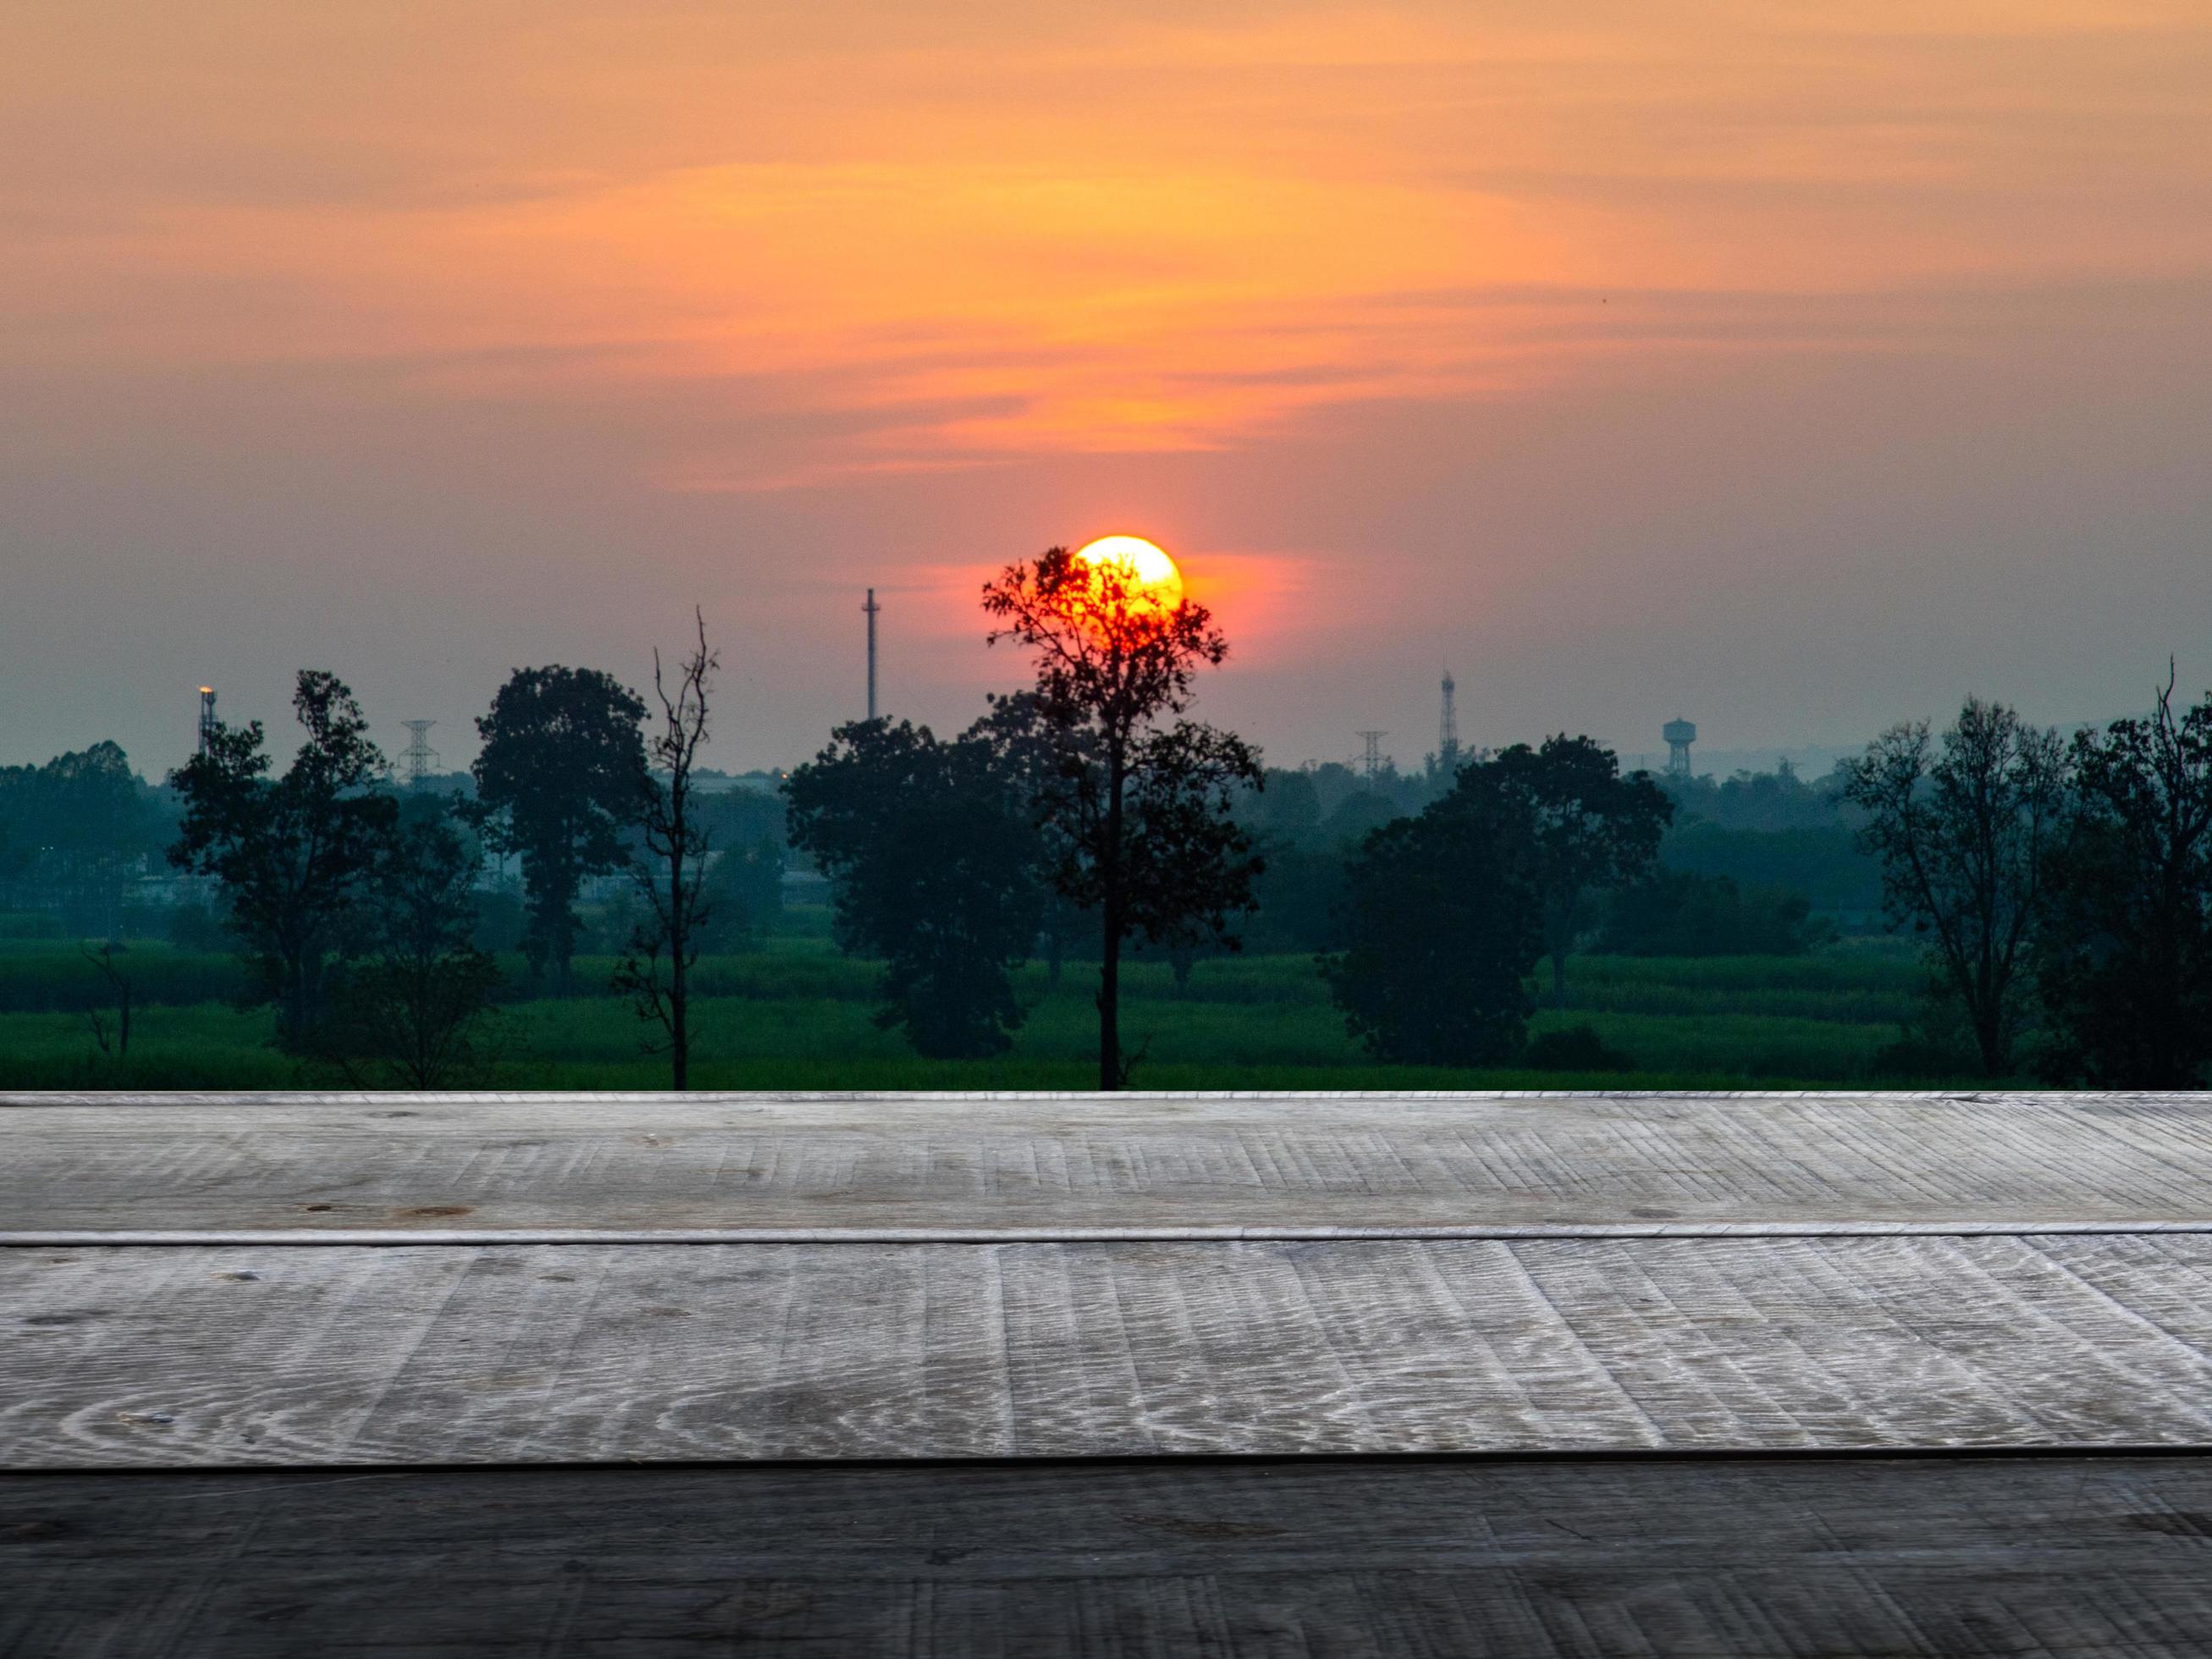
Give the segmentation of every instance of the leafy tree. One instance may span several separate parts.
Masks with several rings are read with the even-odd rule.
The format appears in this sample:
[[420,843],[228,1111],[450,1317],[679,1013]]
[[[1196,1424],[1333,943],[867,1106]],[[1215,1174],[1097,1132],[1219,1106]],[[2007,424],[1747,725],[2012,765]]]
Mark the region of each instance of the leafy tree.
[[1588,900],[1595,890],[1633,882],[1654,866],[1660,841],[1674,811],[1672,803],[1645,773],[1621,776],[1615,755],[1586,736],[1561,735],[1546,740],[1538,749],[1516,744],[1479,766],[1494,787],[1517,792],[1528,802],[1536,837],[1534,877],[1542,902],[1546,948],[1552,964],[1554,1001],[1565,1003],[1565,960],[1589,916]]
[[74,917],[76,925],[109,937],[119,929],[122,892],[161,842],[159,817],[121,747],[111,741],[57,757],[41,766],[0,767],[0,872],[24,899],[59,905]]
[[654,653],[654,693],[660,708],[659,726],[647,747],[659,775],[647,779],[641,812],[644,857],[631,866],[646,911],[614,975],[614,988],[630,995],[640,1018],[659,1026],[661,1036],[647,1044],[647,1052],[669,1054],[672,1089],[688,1090],[691,1048],[690,975],[698,957],[712,913],[706,878],[711,833],[699,810],[694,769],[698,752],[708,739],[709,690],[720,659],[707,643],[702,613],[695,609],[696,647],[679,665],[673,693],[667,687],[659,652]]
[[1061,983],[1065,960],[1070,946],[1079,943],[1088,926],[1079,907],[1052,884],[1048,875],[1074,853],[1066,832],[1048,819],[1034,817],[1034,809],[1056,784],[1060,765],[1060,751],[1039,712],[1035,692],[1023,691],[988,696],[988,712],[963,735],[991,744],[997,769],[1032,807],[1036,844],[1030,862],[1032,867],[1048,873],[1041,896],[1036,939],[1045,961],[1048,988],[1056,990]]
[[1053,548],[1034,561],[1010,565],[984,589],[983,608],[995,620],[989,641],[1011,640],[1036,652],[1034,689],[1001,711],[1043,762],[1033,767],[1036,818],[1048,834],[1051,883],[1071,904],[1097,913],[1100,942],[1098,1086],[1109,1091],[1125,1085],[1131,1065],[1120,1042],[1120,967],[1124,944],[1134,937],[1166,948],[1210,938],[1234,949],[1229,918],[1251,907],[1253,882],[1264,866],[1232,812],[1243,790],[1263,784],[1257,753],[1236,735],[1178,718],[1194,702],[1196,669],[1224,661],[1229,644],[1204,607],[1187,600],[1167,609],[1144,590],[1133,568],[1085,565],[1064,548]]
[[2170,677],[2148,718],[2118,720],[2102,732],[2078,732],[2072,745],[2075,802],[2049,866],[2046,910],[2038,955],[2038,984],[2055,1034],[2045,1066],[2056,1076],[2106,1088],[2191,1089],[2203,1085],[2212,1054],[2212,696],[2177,716]]
[[215,878],[223,889],[229,924],[256,975],[256,994],[276,1005],[278,1045],[295,1054],[308,1048],[325,1012],[325,987],[329,965],[349,952],[358,930],[362,896],[393,834],[398,806],[380,787],[386,767],[350,690],[327,672],[302,670],[297,679],[293,705],[305,738],[285,775],[272,779],[261,724],[217,726],[205,750],[172,775],[185,811],[169,860],[179,868]]
[[1494,766],[1472,765],[1462,769],[1452,791],[1417,815],[1389,823],[1370,834],[1346,871],[1342,951],[1319,962],[1350,1032],[1384,1060],[1464,1066],[1504,1062],[1520,1052],[1533,1003],[1526,982],[1543,948],[1543,896],[1539,882],[1538,825],[1529,793],[1509,785]]
[[495,959],[473,942],[477,917],[474,884],[482,863],[481,851],[445,815],[414,815],[379,850],[363,904],[364,934],[357,955],[338,971],[322,1048],[351,1075],[370,1082],[423,1091],[449,1087],[481,1075],[493,1057],[486,1042],[491,997],[501,977]]
[[561,990],[568,990],[579,926],[574,905],[584,879],[620,868],[627,860],[623,832],[638,819],[647,788],[646,757],[640,730],[646,707],[637,696],[601,671],[550,666],[516,671],[497,693],[489,713],[476,722],[484,745],[473,769],[486,835],[495,848],[521,855],[529,919],[524,945],[535,973],[552,965]]
[[879,1026],[903,1026],[916,1051],[930,1058],[981,1057],[1003,1051],[1024,1016],[1013,994],[1009,969],[1026,957],[1036,932],[1042,893],[1032,865],[1037,845],[1025,798],[990,743],[975,736],[942,742],[924,727],[879,720],[842,726],[815,761],[795,770],[786,783],[793,843],[811,853],[833,883],[835,930],[842,949],[885,959]]
[[2027,952],[2042,900],[2047,860],[2060,825],[2067,795],[2066,754],[2056,732],[2025,724],[2009,708],[1969,698],[1938,748],[1925,720],[1893,726],[1844,769],[1844,796],[1866,815],[1860,840],[1882,863],[1886,907],[1894,924],[1909,926],[1928,940],[1936,965],[1965,1007],[1985,1075],[2007,1074],[2021,1010]]

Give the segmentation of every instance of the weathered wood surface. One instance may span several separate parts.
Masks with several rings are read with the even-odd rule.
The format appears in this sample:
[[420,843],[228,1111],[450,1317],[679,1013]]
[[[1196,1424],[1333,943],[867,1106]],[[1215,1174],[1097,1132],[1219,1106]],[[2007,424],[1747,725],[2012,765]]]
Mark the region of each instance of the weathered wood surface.
[[468,1240],[1477,1237],[1761,1231],[1783,1233],[2212,1229],[2212,1098],[2186,1096],[1464,1096],[457,1097],[0,1097],[0,1243],[246,1239]]
[[1630,1659],[1655,1654],[1802,1658],[2199,1656],[2212,1626],[2212,1461],[2188,1458],[1394,1462],[451,1471],[375,1474],[0,1476],[0,1651],[54,1659],[161,1653],[169,1659],[275,1659],[336,1651],[392,1659],[459,1659],[489,1653],[651,1659],[732,1650],[787,1659],[882,1653],[1141,1659],[1161,1656]]
[[2094,1237],[875,1245],[147,1247],[0,1251],[0,1465],[14,1468],[1498,1451],[2212,1445],[2212,1235]]

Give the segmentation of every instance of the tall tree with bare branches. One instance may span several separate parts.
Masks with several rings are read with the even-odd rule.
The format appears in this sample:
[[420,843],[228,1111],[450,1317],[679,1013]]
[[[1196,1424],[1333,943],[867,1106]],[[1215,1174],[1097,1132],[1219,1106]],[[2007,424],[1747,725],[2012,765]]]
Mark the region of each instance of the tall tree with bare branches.
[[646,744],[649,769],[639,822],[645,853],[630,866],[647,910],[614,975],[615,988],[631,995],[640,1018],[659,1029],[647,1044],[647,1052],[669,1055],[674,1091],[689,1089],[693,1033],[690,1020],[690,978],[712,911],[705,885],[712,835],[698,808],[693,775],[698,753],[708,740],[709,696],[720,656],[708,644],[702,611],[695,607],[696,645],[675,667],[672,686],[659,651],[654,653],[653,692],[659,707],[659,726]]
[[2065,750],[2057,732],[2027,724],[2010,708],[1970,698],[1938,744],[1925,720],[1900,725],[1882,734],[1860,758],[1846,763],[1844,796],[1867,816],[1860,840],[1882,862],[1887,906],[1893,919],[1927,939],[1939,979],[1963,1004],[1985,1075],[2007,1074],[2026,988],[2025,969],[2052,851],[2061,830],[2069,793]]
[[2075,787],[2069,823],[2053,858],[2036,975],[2053,1038],[2042,1066],[2052,1077],[2100,1088],[2184,1090],[2203,1086],[2212,1063],[2212,696],[2178,713],[2172,665],[2149,714],[2075,734],[2071,754]]
[[1012,708],[1045,758],[1035,768],[1036,817],[1051,832],[1053,884],[1073,904],[1097,914],[1102,953],[1098,994],[1100,1088],[1124,1087],[1132,1062],[1120,1044],[1120,961],[1124,944],[1135,935],[1164,946],[1210,937],[1235,948],[1230,917],[1251,907],[1253,882],[1263,866],[1231,812],[1240,791],[1263,784],[1258,754],[1235,734],[1178,718],[1193,702],[1198,668],[1219,665],[1230,647],[1206,608],[1185,599],[1169,607],[1143,585],[1133,568],[1114,562],[1089,565],[1062,547],[1009,567],[984,588],[983,608],[995,621],[989,641],[1012,641],[1036,653],[1033,692]]

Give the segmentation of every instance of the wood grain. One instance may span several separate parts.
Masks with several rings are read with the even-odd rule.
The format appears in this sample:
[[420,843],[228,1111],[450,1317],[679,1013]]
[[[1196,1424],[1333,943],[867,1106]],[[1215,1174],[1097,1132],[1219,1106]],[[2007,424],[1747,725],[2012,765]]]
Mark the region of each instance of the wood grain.
[[130,1248],[0,1251],[0,1465],[15,1468],[1063,1456],[1670,1449],[1682,1450],[2212,1445],[2212,1237],[2112,1237],[914,1245]]
[[499,1652],[647,1659],[734,1650],[784,1659],[865,1653],[1136,1658],[1174,1655],[1626,1659],[1659,1654],[1826,1658],[2198,1655],[2212,1620],[2212,1459],[2128,1456],[2082,1459],[1512,1461],[444,1471],[374,1474],[0,1476],[0,1651],[56,1659],[159,1653],[169,1659],[286,1659],[311,1652],[434,1659]]
[[1796,1234],[2212,1229],[2212,1098],[2183,1096],[1403,1096],[1391,1097],[5,1097],[0,1114],[0,1243],[238,1241],[579,1241],[1604,1236],[1741,1231]]

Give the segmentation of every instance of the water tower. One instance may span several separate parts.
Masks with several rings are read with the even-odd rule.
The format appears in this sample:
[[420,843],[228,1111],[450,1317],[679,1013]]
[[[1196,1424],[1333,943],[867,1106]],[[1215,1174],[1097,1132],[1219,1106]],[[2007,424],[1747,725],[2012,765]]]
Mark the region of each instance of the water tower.
[[1662,736],[1668,747],[1668,757],[1666,769],[1668,775],[1686,779],[1692,775],[1691,749],[1698,736],[1697,727],[1692,722],[1679,717],[1668,722],[1662,728]]

